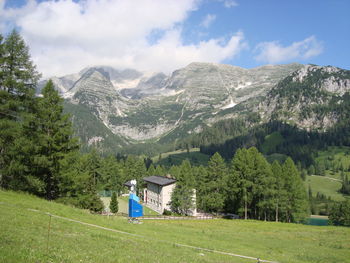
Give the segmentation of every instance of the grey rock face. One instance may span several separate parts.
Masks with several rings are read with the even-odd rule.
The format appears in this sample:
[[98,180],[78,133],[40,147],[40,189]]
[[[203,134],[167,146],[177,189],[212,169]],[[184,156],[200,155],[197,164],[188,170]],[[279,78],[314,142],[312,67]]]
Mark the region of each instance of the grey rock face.
[[335,67],[329,66],[324,67],[312,65],[308,65],[293,73],[273,88],[267,95],[267,100],[260,104],[259,108],[266,120],[275,118],[295,124],[302,128],[309,130],[316,129],[324,131],[333,126],[340,118],[339,113],[333,108],[328,105],[331,103],[340,105],[344,102],[342,98],[346,92],[350,92],[350,71],[340,69]]
[[186,67],[175,71],[169,77],[162,73],[143,73],[133,70],[116,70],[110,67],[95,67],[84,69],[78,74],[55,78],[55,84],[63,96],[72,103],[84,105],[112,132],[125,138],[138,141],[159,139],[172,133],[181,136],[201,131],[203,127],[225,118],[237,118],[243,111],[258,113],[264,122],[272,118],[277,118],[293,122],[304,128],[317,127],[329,127],[337,118],[336,114],[332,113],[321,117],[311,111],[307,117],[304,113],[305,109],[311,105],[327,104],[332,96],[341,96],[349,91],[350,83],[349,72],[333,67],[323,67],[297,64],[277,65],[269,65],[251,69],[245,69],[233,66],[211,63],[192,63]]

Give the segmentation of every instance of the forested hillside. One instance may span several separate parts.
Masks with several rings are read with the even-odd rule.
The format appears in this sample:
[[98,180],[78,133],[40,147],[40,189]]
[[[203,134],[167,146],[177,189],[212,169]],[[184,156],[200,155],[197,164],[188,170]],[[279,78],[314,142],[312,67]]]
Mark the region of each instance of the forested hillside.
[[[164,166],[154,163],[148,156],[142,156],[101,152],[101,148],[88,151],[73,134],[72,117],[64,112],[64,102],[50,80],[41,90],[41,96],[35,96],[35,88],[40,75],[31,61],[27,47],[19,34],[14,31],[4,39],[0,37],[0,57],[1,61],[0,90],[0,187],[6,189],[28,192],[49,200],[70,204],[96,212],[101,212],[104,207],[97,192],[104,191],[113,192],[119,195],[123,192],[123,184],[130,179],[136,179],[138,183],[138,192],[142,196],[143,178],[147,175],[170,175],[177,179],[177,185],[172,195],[171,212],[186,215],[193,204],[192,199],[194,188],[197,196],[196,206],[200,211],[217,214],[225,213],[236,214],[243,218],[289,222],[302,222],[310,212],[320,209],[318,202],[324,198],[320,195],[314,196],[311,189],[306,189],[303,183],[307,174],[327,172],[336,167],[342,170],[342,194],[349,194],[349,162],[342,161],[341,168],[336,160],[329,160],[324,168],[322,159],[317,159],[317,153],[328,146],[349,146],[349,129],[347,125],[349,103],[346,99],[347,91],[342,96],[343,102],[331,110],[339,112],[339,122],[325,132],[303,130],[295,125],[279,120],[261,123],[261,116],[256,112],[247,112],[239,118],[224,120],[204,128],[202,132],[188,137],[162,144],[156,141],[140,144],[141,150],[155,146],[159,153],[164,147],[183,148],[189,153],[192,147],[199,146],[202,153],[211,156],[206,166],[194,166],[187,159],[174,166],[170,161]],[[78,111],[91,121],[89,130],[94,136],[90,146],[98,146],[99,136],[104,137],[103,142],[120,147],[126,153],[127,142],[113,135],[103,126],[98,125],[95,118],[81,105],[70,105],[72,111]],[[328,198],[325,213],[330,215],[335,224],[349,224],[343,213],[348,203],[335,204],[335,200]],[[84,129],[85,125],[81,120],[75,120],[76,127]],[[148,149],[150,155],[155,149]]]

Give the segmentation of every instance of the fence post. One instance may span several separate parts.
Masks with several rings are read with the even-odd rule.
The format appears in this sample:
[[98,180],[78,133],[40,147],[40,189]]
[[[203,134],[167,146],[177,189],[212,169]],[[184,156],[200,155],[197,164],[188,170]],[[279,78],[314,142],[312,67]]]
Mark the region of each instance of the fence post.
[[49,240],[50,236],[51,222],[51,218],[52,218],[51,214],[48,214],[49,216],[48,232],[47,237],[47,250],[46,248],[48,254],[49,246]]

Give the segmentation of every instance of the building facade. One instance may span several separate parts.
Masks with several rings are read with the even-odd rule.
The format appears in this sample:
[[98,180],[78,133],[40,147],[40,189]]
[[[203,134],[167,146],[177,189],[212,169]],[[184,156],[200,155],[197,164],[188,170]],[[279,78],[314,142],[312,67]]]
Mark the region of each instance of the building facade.
[[171,193],[174,189],[176,185],[176,180],[171,178],[159,176],[150,176],[143,179],[147,185],[144,191],[144,204],[153,210],[158,212],[162,214],[165,209],[170,210]]
[[[144,205],[161,214],[163,213],[165,209],[171,211],[170,203],[171,199],[171,195],[173,191],[176,186],[176,180],[172,178],[160,176],[150,176],[143,179],[147,184],[144,190]],[[198,214],[195,208],[190,211],[190,215],[194,216]],[[194,203],[194,207],[196,207],[196,194],[195,189],[193,199]]]

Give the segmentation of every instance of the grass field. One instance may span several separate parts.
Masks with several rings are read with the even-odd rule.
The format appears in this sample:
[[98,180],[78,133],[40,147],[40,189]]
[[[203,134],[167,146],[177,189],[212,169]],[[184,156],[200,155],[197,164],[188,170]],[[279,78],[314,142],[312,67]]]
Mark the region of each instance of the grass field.
[[327,150],[318,152],[318,157],[315,159],[318,161],[323,161],[323,162],[327,159],[329,159],[333,161],[341,162],[343,165],[343,166],[347,168],[350,167],[350,147],[342,146],[343,147],[335,146],[331,146],[333,147],[328,147]]
[[[314,197],[319,192],[336,201],[341,201],[346,199],[344,198],[350,198],[350,197],[339,193],[341,186],[341,178],[340,171],[335,171],[326,169],[325,176],[308,176],[305,182],[307,189],[310,184],[311,186]],[[329,147],[323,151],[319,151],[315,162],[326,164],[324,163],[329,162],[335,164],[339,167],[342,166],[346,170],[344,173],[350,175],[350,172],[347,171],[350,166],[350,147]]]
[[262,144],[261,149],[264,154],[275,151],[276,147],[284,141],[284,139],[282,135],[278,132],[274,132],[266,136],[265,137],[264,143]]
[[173,165],[180,165],[184,160],[188,159],[191,163],[193,165],[197,165],[197,166],[201,165],[206,166],[209,160],[210,156],[207,155],[199,152],[199,148],[191,148],[188,153],[186,150],[180,150],[171,152],[163,153],[161,154],[161,158],[159,161],[159,156],[156,156],[151,159],[158,165],[170,166]]
[[329,178],[321,176],[307,176],[306,182],[307,190],[309,185],[311,185],[313,196],[316,196],[317,192],[319,192],[327,196],[327,197],[331,197],[331,199],[337,201],[341,201],[345,200],[345,196],[337,191],[341,188],[341,182],[329,179]]
[[[257,260],[239,258],[177,245],[176,243],[255,257],[280,262],[319,262],[330,263],[347,262],[350,254],[350,228],[328,226],[324,227],[269,222],[219,219],[209,220],[197,220],[169,221],[163,220],[145,221],[141,224],[131,224],[123,217],[106,217],[99,215],[92,215],[87,211],[74,208],[53,202],[45,201],[30,195],[4,191],[0,191],[0,262],[105,262],[253,262]],[[137,235],[133,236],[124,233],[116,232],[68,221],[61,218],[52,217],[49,243],[47,247],[49,216],[42,211],[96,225]],[[34,211],[28,209],[36,209],[42,212]]]

